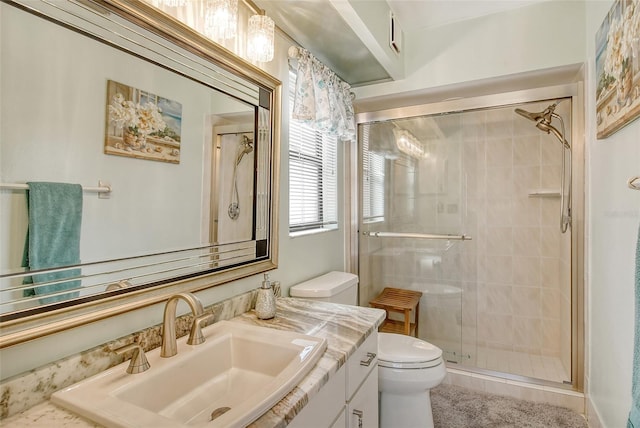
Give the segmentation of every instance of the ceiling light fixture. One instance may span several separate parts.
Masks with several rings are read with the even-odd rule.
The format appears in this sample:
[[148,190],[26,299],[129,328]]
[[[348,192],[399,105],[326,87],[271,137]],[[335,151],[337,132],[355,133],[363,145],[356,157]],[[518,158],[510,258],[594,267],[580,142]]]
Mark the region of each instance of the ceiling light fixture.
[[254,62],[268,62],[272,60],[274,55],[274,31],[275,27],[274,22],[271,18],[265,15],[254,15],[249,18],[247,41],[247,57]]
[[419,159],[427,157],[427,153],[422,144],[413,134],[406,130],[402,129],[395,128],[393,131],[394,133],[396,145],[400,151],[412,157]]
[[204,31],[206,36],[217,42],[222,43],[226,40],[235,38],[237,33],[238,7],[238,0],[209,0],[205,12],[205,26]]
[[165,6],[170,7],[181,7],[185,5],[186,4],[186,0],[162,0],[162,2]]

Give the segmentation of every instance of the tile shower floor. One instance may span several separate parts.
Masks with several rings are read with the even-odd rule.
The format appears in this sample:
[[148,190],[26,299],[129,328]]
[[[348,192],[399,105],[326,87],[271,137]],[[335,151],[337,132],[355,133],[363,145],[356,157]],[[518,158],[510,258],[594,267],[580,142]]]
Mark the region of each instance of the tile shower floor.
[[460,354],[455,354],[447,350],[456,348],[453,346],[446,346],[446,343],[434,341],[435,345],[443,349],[443,358],[449,362],[455,362],[465,366],[470,366],[505,373],[534,378],[561,383],[570,381],[570,375],[564,367],[559,357],[532,355],[527,353],[483,347],[478,347],[475,354],[460,358]]
[[517,375],[552,381],[561,383],[570,381],[570,377],[563,365],[559,357],[532,355],[527,353],[479,347],[477,351],[476,367],[491,370],[510,373]]

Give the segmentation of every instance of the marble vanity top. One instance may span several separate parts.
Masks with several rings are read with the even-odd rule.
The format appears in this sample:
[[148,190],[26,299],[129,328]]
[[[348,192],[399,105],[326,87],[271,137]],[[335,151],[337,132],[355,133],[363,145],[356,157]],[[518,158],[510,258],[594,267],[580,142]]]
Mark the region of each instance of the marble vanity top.
[[[337,371],[384,319],[385,314],[384,310],[353,306],[349,306],[291,298],[278,298],[276,318],[269,320],[258,320],[253,309],[229,319],[233,322],[257,325],[271,328],[298,332],[327,339],[327,349],[317,364],[301,382],[283,399],[249,426],[257,428],[285,427],[303,407]],[[95,427],[99,426],[47,401],[13,416],[0,421],[0,425],[8,427]]]

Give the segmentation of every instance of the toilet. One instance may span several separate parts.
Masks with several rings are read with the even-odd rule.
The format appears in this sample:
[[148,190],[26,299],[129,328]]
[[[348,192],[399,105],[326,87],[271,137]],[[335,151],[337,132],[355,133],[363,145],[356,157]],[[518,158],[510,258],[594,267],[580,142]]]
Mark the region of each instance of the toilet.
[[442,356],[441,349],[425,341],[407,335],[387,333],[379,333],[378,350],[378,383],[380,402],[380,427],[408,428],[421,427],[434,428],[430,395],[430,390],[440,384],[446,376],[446,369]]
[[[390,333],[378,333],[378,378],[380,422],[380,428],[433,428],[433,421],[430,396],[430,389],[441,383],[446,375],[446,368],[442,356],[442,350],[428,342],[409,336]],[[350,273],[334,271],[291,287],[289,291],[291,297],[301,298],[353,305],[357,305],[357,292],[358,276]]]

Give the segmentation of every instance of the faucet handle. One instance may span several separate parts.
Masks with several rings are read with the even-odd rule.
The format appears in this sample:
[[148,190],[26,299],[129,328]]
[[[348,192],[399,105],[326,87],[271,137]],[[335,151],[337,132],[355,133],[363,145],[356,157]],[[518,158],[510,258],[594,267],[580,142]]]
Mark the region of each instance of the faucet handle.
[[193,345],[197,345],[206,342],[201,330],[203,323],[214,317],[214,314],[208,313],[210,314],[205,314],[195,317],[192,323],[190,334],[186,344]]
[[132,374],[142,373],[150,368],[150,365],[147,359],[143,349],[141,345],[137,343],[132,343],[116,349],[115,348],[114,352],[119,355],[123,354],[129,351],[134,350],[130,360],[130,363],[126,371],[127,373]]

